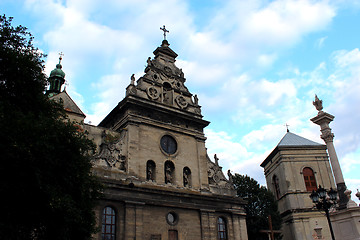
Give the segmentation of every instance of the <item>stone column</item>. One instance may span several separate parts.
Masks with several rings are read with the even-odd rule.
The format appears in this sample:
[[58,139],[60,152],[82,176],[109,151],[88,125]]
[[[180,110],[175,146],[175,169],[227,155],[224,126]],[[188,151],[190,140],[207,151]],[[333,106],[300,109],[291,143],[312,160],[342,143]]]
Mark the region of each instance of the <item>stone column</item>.
[[313,104],[319,112],[317,116],[311,119],[311,121],[320,126],[321,136],[327,146],[329,156],[332,168],[335,179],[340,200],[338,209],[345,209],[347,205],[348,199],[344,192],[345,192],[346,188],[345,182],[343,176],[337,156],[334,146],[333,141],[334,135],[331,131],[329,124],[335,118],[332,115],[322,111],[323,107],[322,106],[322,101],[318,99],[315,94],[315,100]]

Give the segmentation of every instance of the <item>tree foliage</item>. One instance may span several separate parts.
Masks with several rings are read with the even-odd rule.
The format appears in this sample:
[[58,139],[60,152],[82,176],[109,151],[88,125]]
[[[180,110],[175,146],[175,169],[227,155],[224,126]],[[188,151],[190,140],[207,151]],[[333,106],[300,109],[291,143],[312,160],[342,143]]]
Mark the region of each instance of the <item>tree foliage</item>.
[[11,23],[12,19],[2,15],[0,19],[0,148],[1,155],[0,174],[0,192],[3,202],[0,206],[0,239],[90,239],[92,233],[96,232],[96,223],[93,209],[100,194],[101,186],[98,181],[91,173],[91,166],[89,154],[94,146],[84,133],[67,120],[62,105],[49,100],[43,93],[47,84],[47,78],[44,72],[44,56],[38,49],[33,46],[33,37],[24,26],[13,27]]
[[[246,216],[248,239],[257,240],[267,240],[268,238],[267,234],[261,233],[258,231],[263,230],[269,230],[268,217],[271,214],[272,221],[272,225],[274,230],[279,230],[281,227],[281,217],[273,194],[264,187],[259,185],[259,183],[255,180],[246,175],[235,174],[233,177],[234,184],[237,191],[237,195],[248,201],[248,202],[245,208],[247,216]],[[281,236],[277,236],[275,235],[277,239],[281,239]]]

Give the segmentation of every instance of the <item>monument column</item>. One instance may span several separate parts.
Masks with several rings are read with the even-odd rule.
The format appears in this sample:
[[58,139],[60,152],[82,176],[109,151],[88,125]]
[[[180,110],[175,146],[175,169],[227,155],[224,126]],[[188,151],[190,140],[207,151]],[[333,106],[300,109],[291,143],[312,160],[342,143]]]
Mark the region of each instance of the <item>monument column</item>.
[[315,106],[318,111],[318,115],[310,120],[321,127],[321,137],[325,142],[327,146],[329,156],[332,168],[336,183],[340,201],[338,209],[345,209],[347,206],[348,198],[345,194],[346,186],[337,156],[334,146],[333,141],[334,135],[331,131],[329,124],[335,117],[330,114],[322,111],[323,107],[322,102],[315,94],[315,101],[313,101],[313,105]]

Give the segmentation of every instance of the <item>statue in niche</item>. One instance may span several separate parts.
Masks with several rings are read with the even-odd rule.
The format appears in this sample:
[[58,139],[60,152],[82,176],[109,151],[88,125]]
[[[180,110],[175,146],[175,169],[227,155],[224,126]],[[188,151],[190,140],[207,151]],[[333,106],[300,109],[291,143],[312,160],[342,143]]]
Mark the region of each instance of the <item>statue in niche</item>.
[[155,165],[152,161],[148,161],[147,166],[147,180],[150,181],[154,181],[155,179]]
[[191,187],[190,180],[191,174],[189,169],[188,168],[184,168],[183,175],[183,181],[184,187]]
[[166,184],[171,183],[172,183],[173,179],[172,180],[173,170],[174,170],[170,163],[166,163],[165,166],[165,182]]

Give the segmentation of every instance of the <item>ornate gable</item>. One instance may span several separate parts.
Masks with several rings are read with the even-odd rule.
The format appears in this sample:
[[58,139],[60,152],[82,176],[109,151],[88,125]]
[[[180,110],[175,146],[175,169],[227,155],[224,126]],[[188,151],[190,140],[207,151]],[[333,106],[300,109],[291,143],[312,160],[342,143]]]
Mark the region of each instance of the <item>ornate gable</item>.
[[131,82],[127,89],[126,96],[132,95],[147,99],[151,101],[163,104],[195,114],[201,117],[201,108],[198,104],[198,99],[196,95],[192,95],[184,84],[186,80],[183,71],[176,66],[175,63],[177,55],[173,50],[169,48],[169,44],[167,40],[163,40],[162,45],[153,52],[155,56],[154,59],[148,58],[145,70],[145,74],[137,80],[137,84],[135,86],[135,76],[131,76]]

